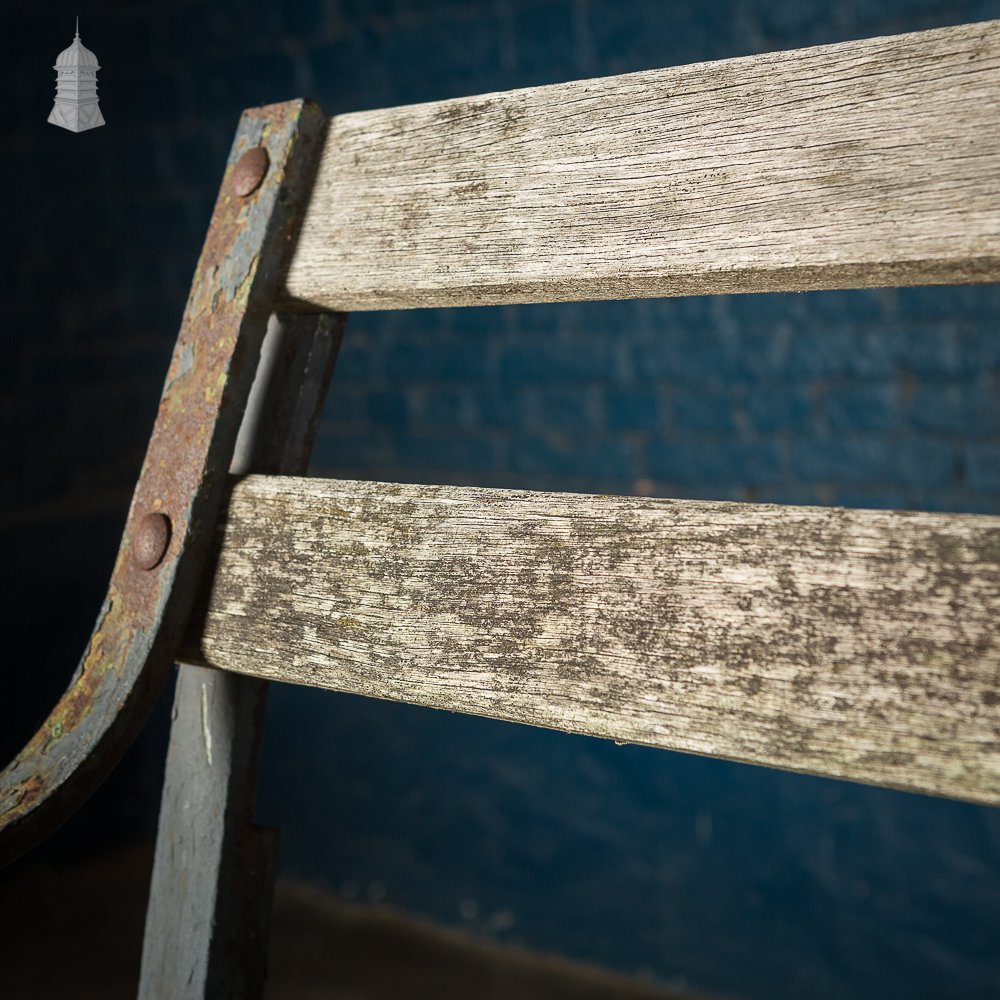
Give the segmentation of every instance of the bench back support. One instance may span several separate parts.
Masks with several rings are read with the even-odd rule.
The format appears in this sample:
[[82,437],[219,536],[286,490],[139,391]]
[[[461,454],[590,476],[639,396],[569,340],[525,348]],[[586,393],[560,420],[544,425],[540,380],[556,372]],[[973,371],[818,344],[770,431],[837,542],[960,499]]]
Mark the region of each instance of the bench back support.
[[[27,748],[0,777],[0,859],[17,855],[64,819],[100,781],[133,738],[184,645],[163,802],[141,983],[143,997],[259,996],[276,836],[252,826],[252,799],[266,678],[305,683],[613,738],[995,804],[1000,802],[1000,653],[994,623],[1000,610],[1000,518],[763,506],[301,480],[339,339],[339,313],[348,310],[985,281],[1000,279],[1000,131],[1000,21],[325,119],[304,101],[247,111],[241,120],[195,278],[104,607],[70,688]],[[269,315],[283,314],[261,355]]]

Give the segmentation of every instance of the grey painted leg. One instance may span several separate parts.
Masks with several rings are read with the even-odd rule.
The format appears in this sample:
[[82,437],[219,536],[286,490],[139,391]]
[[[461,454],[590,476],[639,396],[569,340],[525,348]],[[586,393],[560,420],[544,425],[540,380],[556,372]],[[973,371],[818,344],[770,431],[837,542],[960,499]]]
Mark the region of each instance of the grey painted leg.
[[[259,680],[182,664],[178,676],[143,951],[139,995],[142,1000],[207,1000],[211,998],[260,998],[265,977],[267,932],[277,853],[278,834],[253,825],[252,816],[267,684]],[[342,317],[325,315],[272,318],[242,425],[231,472],[304,473],[343,328]]]
[[251,821],[255,768],[267,683],[202,668],[181,665],[177,687],[143,953],[140,996],[146,998],[258,997],[265,974],[266,925],[277,847],[277,833],[256,828]]

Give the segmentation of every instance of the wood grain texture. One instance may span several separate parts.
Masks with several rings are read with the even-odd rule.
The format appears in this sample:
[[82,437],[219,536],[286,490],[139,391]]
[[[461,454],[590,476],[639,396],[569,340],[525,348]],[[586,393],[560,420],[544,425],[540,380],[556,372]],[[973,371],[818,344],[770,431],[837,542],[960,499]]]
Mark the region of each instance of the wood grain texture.
[[251,476],[235,485],[221,532],[218,571],[185,646],[193,661],[259,676],[747,762],[990,803],[1000,801],[1000,517],[614,497]]
[[992,281],[1000,279],[1000,138],[996,115],[1000,97],[1000,20],[962,26],[336,117],[330,123],[317,181],[287,281],[287,295],[306,302],[346,310]]

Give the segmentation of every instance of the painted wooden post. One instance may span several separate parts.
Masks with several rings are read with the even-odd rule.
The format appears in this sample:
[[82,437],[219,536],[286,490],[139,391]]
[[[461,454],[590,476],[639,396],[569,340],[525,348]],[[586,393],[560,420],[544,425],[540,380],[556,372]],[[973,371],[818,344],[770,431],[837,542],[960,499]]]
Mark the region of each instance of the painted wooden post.
[[[254,826],[252,818],[267,682],[184,664],[179,669],[143,951],[139,996],[144,1000],[208,1000],[219,997],[259,998],[266,973],[267,932],[278,842],[277,832]],[[306,471],[319,414],[341,336],[341,323],[338,317],[286,317],[269,330],[237,443],[232,473]]]

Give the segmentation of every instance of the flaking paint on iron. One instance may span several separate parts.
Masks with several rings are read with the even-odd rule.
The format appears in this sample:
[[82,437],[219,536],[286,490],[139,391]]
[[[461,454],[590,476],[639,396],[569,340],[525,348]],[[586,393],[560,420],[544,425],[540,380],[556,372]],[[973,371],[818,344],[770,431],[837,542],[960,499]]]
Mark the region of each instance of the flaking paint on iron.
[[[117,726],[127,705],[133,705],[133,691],[155,693],[160,685],[143,676],[158,626],[166,612],[181,546],[173,547],[161,571],[144,583],[128,569],[132,519],[155,505],[171,513],[181,538],[188,538],[202,518],[192,518],[192,507],[204,483],[219,481],[210,467],[202,467],[216,417],[234,410],[234,401],[223,396],[215,413],[200,396],[208,382],[212,403],[228,383],[231,354],[245,319],[238,313],[249,300],[259,266],[258,247],[274,224],[268,253],[284,254],[284,241],[278,237],[289,228],[279,215],[289,201],[283,168],[265,179],[255,200],[257,213],[236,210],[229,195],[219,197],[182,319],[181,331],[150,445],[169,448],[170,464],[152,449],[141,472],[111,585],[92,638],[66,693],[41,728],[0,778],[0,821],[7,836],[2,845],[5,857],[14,857],[68,813],[89,791],[80,781],[70,786],[78,790],[67,795],[64,783]],[[245,112],[229,162],[273,131],[278,137],[278,164],[296,146],[290,140],[299,126],[320,133],[319,110],[301,101]],[[199,348],[218,326],[223,334],[202,357]],[[104,751],[112,764],[123,748],[118,737]],[[172,657],[159,658],[158,675],[165,679]],[[81,725],[95,713],[102,728]],[[213,311],[213,304],[235,301],[234,307]],[[45,759],[45,750],[57,742],[60,751]],[[126,685],[106,681],[113,671]],[[152,701],[141,698],[143,718]],[[272,278],[275,271],[265,269],[263,277]]]

